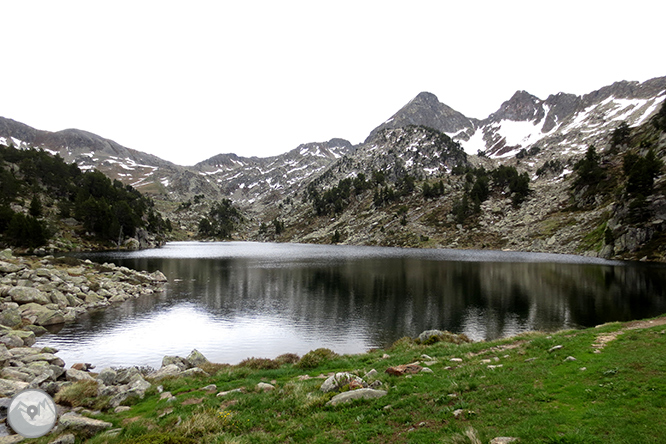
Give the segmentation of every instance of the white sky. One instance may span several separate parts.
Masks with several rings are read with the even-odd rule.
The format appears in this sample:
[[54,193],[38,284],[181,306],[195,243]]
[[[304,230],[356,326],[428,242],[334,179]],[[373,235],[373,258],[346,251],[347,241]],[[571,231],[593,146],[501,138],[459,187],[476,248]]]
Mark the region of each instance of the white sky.
[[285,152],[303,143],[325,141],[337,136],[357,143],[421,91],[433,92],[444,103],[470,117],[485,118],[521,88],[543,99],[560,91],[583,94],[620,80],[644,80],[666,75],[663,47],[666,1],[636,0],[629,2],[566,0],[555,2],[521,1],[301,1],[61,1],[0,0],[1,33],[0,114],[42,130],[83,129],[182,165],[190,165],[220,153],[232,152],[245,156],[268,156]]

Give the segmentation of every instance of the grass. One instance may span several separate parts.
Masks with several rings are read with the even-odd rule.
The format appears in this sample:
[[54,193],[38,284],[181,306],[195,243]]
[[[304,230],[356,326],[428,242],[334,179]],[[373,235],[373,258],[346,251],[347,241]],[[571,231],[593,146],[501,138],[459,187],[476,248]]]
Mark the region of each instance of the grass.
[[[615,323],[585,330],[526,334],[499,341],[456,344],[441,342],[425,346],[403,338],[389,350],[375,350],[365,354],[338,356],[317,351],[316,367],[283,362],[279,367],[267,361],[251,360],[240,366],[211,366],[217,372],[209,377],[176,378],[162,381],[164,388],[176,396],[177,402],[162,400],[153,388],[127,412],[116,414],[111,411],[94,416],[123,429],[117,437],[100,434],[89,441],[93,443],[273,443],[296,442],[331,443],[486,443],[496,436],[517,436],[525,443],[659,443],[666,434],[666,325],[629,329],[627,324]],[[375,377],[388,392],[386,397],[331,407],[325,404],[335,393],[325,394],[318,389],[323,381],[318,375],[348,370],[362,376],[373,368],[379,372]],[[387,367],[422,360],[423,353],[438,361],[430,366],[434,373],[423,372],[410,377],[389,375],[384,372]],[[220,392],[243,387],[244,391],[220,397],[199,390],[212,382]],[[255,389],[258,382],[272,382],[276,388],[267,393]],[[602,347],[594,346],[599,335],[615,338]],[[52,435],[36,441],[44,444],[54,439]],[[87,396],[90,388],[80,387],[81,397]],[[69,393],[70,404],[82,404],[71,399],[76,394]]]

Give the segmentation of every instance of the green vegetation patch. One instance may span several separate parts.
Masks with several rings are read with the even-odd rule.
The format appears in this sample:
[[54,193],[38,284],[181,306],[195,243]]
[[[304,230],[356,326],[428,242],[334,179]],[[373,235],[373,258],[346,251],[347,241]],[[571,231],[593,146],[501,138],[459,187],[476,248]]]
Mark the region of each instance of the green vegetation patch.
[[[157,442],[176,443],[272,443],[295,442],[344,443],[388,442],[431,443],[488,442],[497,436],[511,436],[530,443],[658,443],[666,433],[666,380],[663,376],[666,361],[666,319],[659,318],[651,322],[615,323],[580,331],[574,330],[552,333],[531,333],[492,342],[419,344],[411,338],[403,338],[387,350],[375,350],[365,354],[338,356],[329,350],[319,349],[307,354],[296,364],[283,364],[278,368],[249,368],[248,363],[265,361],[249,360],[242,366],[219,366],[212,377],[178,378],[162,381],[163,388],[176,396],[175,403],[162,400],[153,388],[126,413],[103,413],[97,417],[123,429],[117,437],[99,435],[90,442],[103,443]],[[337,372],[350,372],[388,392],[384,397],[331,406],[326,404],[336,393],[324,393],[319,389],[325,377]],[[387,368],[416,362],[432,371],[400,376],[386,374]],[[228,392],[220,396],[200,390],[208,384],[216,384],[217,392]],[[255,387],[260,382],[271,383],[275,388],[266,392]],[[372,376],[365,376],[372,368],[378,371]],[[46,437],[37,442],[46,443],[52,437]],[[87,393],[82,386],[81,397]]]

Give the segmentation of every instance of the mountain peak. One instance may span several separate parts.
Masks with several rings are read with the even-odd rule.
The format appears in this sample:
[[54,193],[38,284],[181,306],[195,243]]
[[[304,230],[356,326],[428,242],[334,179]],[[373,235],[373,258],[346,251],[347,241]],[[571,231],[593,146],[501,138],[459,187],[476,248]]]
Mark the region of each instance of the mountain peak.
[[412,125],[421,125],[430,127],[446,133],[456,133],[463,129],[474,127],[474,123],[468,118],[461,113],[440,102],[437,96],[429,92],[421,92],[384,123],[372,131],[366,140],[366,143],[372,140],[378,132],[388,128],[394,128]]
[[491,114],[490,119],[499,121],[500,120],[523,121],[532,120],[536,117],[539,110],[541,109],[540,104],[542,101],[537,97],[523,90],[519,90],[507,101],[505,101],[495,113]]

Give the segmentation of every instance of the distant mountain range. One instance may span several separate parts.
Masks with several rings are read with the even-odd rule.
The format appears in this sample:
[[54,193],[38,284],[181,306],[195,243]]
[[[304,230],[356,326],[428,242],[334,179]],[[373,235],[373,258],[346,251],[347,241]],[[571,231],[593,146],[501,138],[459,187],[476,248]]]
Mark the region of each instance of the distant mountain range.
[[[654,193],[641,202],[628,194],[622,163],[627,152],[639,159],[652,147],[659,158],[666,161],[666,137],[653,118],[666,100],[666,76],[642,82],[621,81],[581,96],[559,93],[542,99],[520,90],[485,119],[470,118],[440,102],[434,94],[422,92],[371,132],[364,142],[355,146],[343,139],[301,145],[281,155],[263,158],[221,154],[189,167],[180,166],[81,130],[42,131],[0,116],[0,143],[22,148],[36,147],[58,155],[86,170],[95,168],[154,197],[160,211],[169,217],[181,239],[195,237],[200,218],[208,214],[212,202],[228,197],[242,210],[247,221],[234,237],[243,239],[433,247],[498,248],[585,254],[627,258],[656,257],[666,261],[666,248],[660,240],[666,230],[666,179],[658,174]],[[500,165],[529,178],[529,192],[522,204],[515,206],[510,187],[502,188],[496,178],[491,179],[489,192],[466,221],[457,220],[463,196],[469,196],[484,171],[499,170]],[[573,172],[589,146],[596,146],[608,177],[606,191],[595,194],[585,187],[572,194]],[[610,141],[622,122],[630,127],[627,139],[619,146]],[[638,218],[635,208],[643,209]]]
[[[300,190],[344,156],[348,164],[367,156],[372,149],[376,157],[386,159],[387,150],[376,148],[392,143],[380,135],[387,129],[403,128],[409,125],[421,125],[441,131],[459,143],[467,154],[481,154],[501,162],[513,158],[522,151],[539,152],[531,161],[535,169],[538,163],[558,156],[580,154],[591,144],[602,143],[619,123],[624,121],[630,126],[637,126],[653,115],[666,97],[666,76],[641,82],[620,81],[582,96],[559,93],[542,100],[524,91],[518,91],[495,112],[482,120],[470,118],[442,103],[432,93],[422,92],[386,121],[371,131],[365,142],[355,147],[344,139],[333,139],[327,142],[303,144],[284,154],[266,158],[244,157],[233,154],[220,154],[190,167],[179,166],[153,155],[121,146],[113,141],[82,130],[71,129],[55,132],[42,131],[7,118],[0,117],[0,142],[18,147],[37,147],[59,155],[69,162],[75,162],[83,169],[96,168],[108,175],[148,193],[175,200],[183,200],[199,194],[215,199],[228,196],[238,203],[250,205],[264,201],[275,201]],[[427,175],[441,171],[428,156],[421,156],[422,168],[412,158],[410,166]]]

